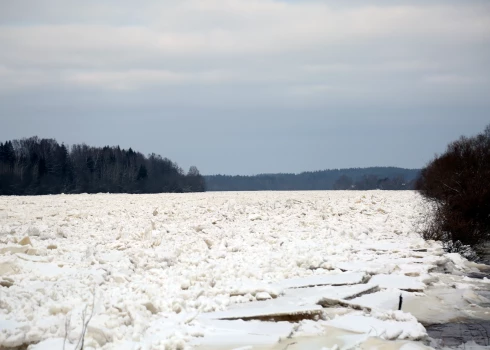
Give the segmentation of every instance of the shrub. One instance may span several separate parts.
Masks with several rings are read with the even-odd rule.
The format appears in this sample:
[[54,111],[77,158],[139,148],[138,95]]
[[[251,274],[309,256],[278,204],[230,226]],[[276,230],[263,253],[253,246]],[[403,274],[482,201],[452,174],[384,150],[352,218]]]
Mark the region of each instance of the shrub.
[[449,144],[445,153],[435,157],[422,171],[415,188],[432,204],[432,212],[426,223],[423,233],[424,238],[438,240],[445,242],[445,246],[470,246],[476,248],[490,239],[490,124],[484,132],[471,138],[463,137]]

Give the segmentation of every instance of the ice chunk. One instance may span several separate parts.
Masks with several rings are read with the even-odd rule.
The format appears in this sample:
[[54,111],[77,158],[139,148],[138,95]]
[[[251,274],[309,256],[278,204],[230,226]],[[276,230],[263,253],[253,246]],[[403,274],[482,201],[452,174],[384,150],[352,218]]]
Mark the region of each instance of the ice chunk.
[[326,324],[335,327],[355,332],[363,333],[389,340],[401,339],[420,340],[427,336],[426,330],[421,324],[416,321],[400,321],[388,319],[386,320],[381,320],[377,318],[362,315],[348,314],[350,315],[340,316],[332,320],[327,321]]
[[287,279],[276,284],[281,288],[298,288],[318,286],[327,285],[337,286],[344,285],[350,285],[355,284],[362,283],[366,276],[363,272],[347,273],[332,274],[326,275],[315,275],[306,277],[298,278]]
[[232,309],[225,311],[203,314],[201,317],[205,319],[234,320],[242,319],[243,320],[250,320],[254,319],[259,320],[276,319],[283,319],[287,320],[292,319],[314,319],[322,314],[322,307],[318,305],[305,305],[307,306],[293,305],[279,301],[274,303],[258,305],[254,303],[254,307],[237,309]]
[[376,275],[371,278],[370,282],[377,285],[381,288],[396,288],[401,290],[418,291],[422,291],[425,289],[426,285],[417,278],[403,275],[393,275],[379,274],[381,275]]
[[286,338],[293,330],[294,324],[286,322],[270,322],[248,321],[236,320],[232,321],[214,320],[203,320],[202,322],[206,329],[204,337],[193,340],[193,345],[202,349],[234,349],[247,346],[259,346],[264,347],[268,345],[271,346],[277,343],[282,338]]

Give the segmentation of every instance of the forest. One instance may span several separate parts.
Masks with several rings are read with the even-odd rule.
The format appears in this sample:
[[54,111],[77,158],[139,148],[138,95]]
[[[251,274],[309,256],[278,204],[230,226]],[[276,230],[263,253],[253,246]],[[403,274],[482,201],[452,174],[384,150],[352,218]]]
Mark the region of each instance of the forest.
[[205,191],[205,184],[204,179],[197,168],[193,165],[186,174],[175,162],[154,153],[146,156],[131,149],[122,149],[118,146],[93,147],[83,144],[77,144],[70,147],[59,143],[53,139],[42,139],[35,136],[18,140],[0,142],[0,195],[38,195],[68,193],[97,193],[101,192],[122,193],[199,192]]
[[195,166],[191,166],[187,174],[175,163],[154,153],[147,156],[130,148],[126,150],[118,146],[92,147],[82,143],[68,146],[53,139],[45,139],[36,136],[17,140],[0,142],[0,195],[32,195],[90,193],[144,193],[222,191],[298,190],[412,190],[421,170],[390,167],[379,167],[324,170],[297,174],[261,174],[253,176],[239,176],[219,175],[203,176]]
[[251,176],[237,176],[219,175],[205,176],[207,191],[246,191],[269,190],[371,190],[375,189],[388,190],[410,190],[414,189],[415,183],[420,173],[419,169],[408,169],[392,167],[372,167],[366,168],[335,169],[309,172],[303,172],[299,174],[262,174]]

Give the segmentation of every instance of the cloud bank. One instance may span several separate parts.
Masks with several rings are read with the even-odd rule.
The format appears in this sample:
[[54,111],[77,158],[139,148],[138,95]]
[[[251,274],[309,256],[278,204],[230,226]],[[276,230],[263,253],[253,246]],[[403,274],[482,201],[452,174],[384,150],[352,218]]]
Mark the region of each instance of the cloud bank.
[[[343,139],[363,136],[359,131],[348,133],[349,129],[366,124],[386,139],[409,126],[414,134],[407,142],[417,138],[416,130],[432,127],[431,137],[444,145],[450,138],[465,132],[477,132],[488,120],[490,85],[490,4],[484,1],[440,2],[403,1],[394,3],[354,1],[348,5],[330,1],[215,0],[151,1],[91,1],[55,0],[21,1],[0,4],[0,120],[10,128],[0,131],[2,139],[28,135],[24,121],[44,117],[50,128],[40,123],[38,132],[69,142],[124,143],[119,137],[102,137],[114,124],[114,119],[134,118],[176,130],[168,140],[148,140],[143,130],[121,123],[124,140],[134,132],[133,143],[144,150],[167,154],[177,137],[193,139],[192,144],[169,153],[186,165],[196,161],[206,173],[248,173],[272,171],[293,171],[340,166],[385,165],[420,166],[442,147],[427,142],[425,154],[405,154],[387,153],[380,157],[353,155],[346,150],[338,157],[321,157],[335,144],[345,145]],[[100,135],[81,127],[78,134],[66,131],[69,125],[76,125],[81,118],[100,122]],[[295,160],[290,164],[281,149],[298,158],[313,147],[325,150],[307,161]],[[224,153],[221,147],[234,148],[234,153],[222,155],[227,165],[208,155]],[[211,136],[218,133],[226,145],[199,135],[205,131]],[[337,136],[334,141],[324,141],[318,130]],[[254,159],[258,147],[266,147],[262,158]],[[442,123],[443,131],[435,129]]]

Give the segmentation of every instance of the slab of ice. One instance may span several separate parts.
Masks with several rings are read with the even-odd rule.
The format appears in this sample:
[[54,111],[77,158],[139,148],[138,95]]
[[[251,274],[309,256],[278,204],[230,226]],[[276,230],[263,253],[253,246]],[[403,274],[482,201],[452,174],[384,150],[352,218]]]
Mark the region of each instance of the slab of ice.
[[356,261],[342,262],[338,262],[331,264],[335,267],[345,271],[354,272],[364,272],[370,274],[390,274],[396,271],[398,273],[417,275],[425,274],[437,266],[437,261],[424,261],[421,263],[412,258],[395,259],[392,258],[375,261],[377,262]]
[[[399,298],[401,293],[396,291],[381,291],[371,294],[363,295],[357,298],[352,299],[351,302],[362,306],[366,306],[372,308],[377,308],[389,310],[398,310],[399,302]],[[409,298],[414,298],[406,293],[402,293],[403,298],[403,302],[406,304]]]
[[415,320],[411,321],[401,321],[393,319],[387,319],[383,320],[373,317],[369,317],[362,315],[349,314],[344,316],[340,316],[332,320],[327,321],[326,324],[335,327],[355,332],[363,333],[389,340],[402,339],[418,340],[424,338],[427,334],[425,328]]
[[280,301],[275,301],[267,301],[254,303],[251,308],[232,309],[224,311],[202,314],[198,319],[214,319],[225,320],[248,319],[262,319],[304,315],[312,318],[317,315],[321,315],[322,311],[322,307],[318,305],[295,305],[290,303],[290,300]]
[[229,309],[225,314],[221,313],[214,313],[213,315],[217,314],[219,319],[223,317],[228,318],[258,318],[262,319],[268,316],[274,318],[285,319],[288,314],[292,318],[298,317],[302,314],[308,319],[320,314],[319,311],[312,314],[305,313],[305,310],[317,310],[317,306],[321,304],[320,301],[326,298],[331,299],[338,299],[351,298],[360,294],[377,291],[377,286],[372,284],[359,284],[361,285],[340,286],[336,287],[332,286],[322,286],[318,287],[290,289],[286,290],[284,294],[276,299],[231,305]]
[[287,279],[276,284],[281,288],[298,288],[329,285],[336,286],[357,284],[362,282],[365,278],[365,274],[361,272],[353,272],[351,273],[347,272],[345,273],[325,275],[315,275],[306,277],[298,278]]
[[203,320],[202,323],[206,330],[204,337],[193,340],[192,345],[198,349],[235,349],[247,346],[255,346],[260,345],[261,347],[278,343],[280,339],[286,337],[293,332],[294,324],[287,322],[262,322],[258,321],[226,320]]
[[364,284],[341,286],[323,286],[307,288],[301,288],[287,289],[284,293],[284,297],[293,298],[315,304],[323,298],[340,299],[349,299],[364,293],[376,290],[378,286],[375,284],[370,283],[368,284]]
[[417,278],[403,275],[392,275],[380,274],[372,277],[370,281],[371,283],[379,285],[380,288],[396,288],[402,290],[421,291],[425,289],[426,285]]
[[367,262],[363,261],[349,261],[347,262],[336,262],[333,266],[342,270],[353,272],[379,273],[388,273],[392,271],[394,267],[393,264],[389,264],[385,263],[385,264]]

